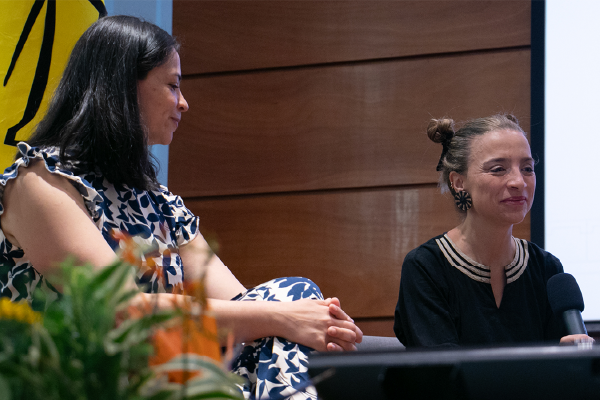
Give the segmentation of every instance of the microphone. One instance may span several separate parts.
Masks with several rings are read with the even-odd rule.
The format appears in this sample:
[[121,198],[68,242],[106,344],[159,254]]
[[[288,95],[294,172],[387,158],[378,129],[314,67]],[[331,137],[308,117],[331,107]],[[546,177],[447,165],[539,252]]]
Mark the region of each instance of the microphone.
[[583,334],[587,335],[587,331],[583,321],[581,313],[584,309],[584,303],[581,291],[574,277],[567,273],[558,273],[550,278],[547,283],[547,293],[551,308],[556,315],[562,314],[569,335],[579,334]]

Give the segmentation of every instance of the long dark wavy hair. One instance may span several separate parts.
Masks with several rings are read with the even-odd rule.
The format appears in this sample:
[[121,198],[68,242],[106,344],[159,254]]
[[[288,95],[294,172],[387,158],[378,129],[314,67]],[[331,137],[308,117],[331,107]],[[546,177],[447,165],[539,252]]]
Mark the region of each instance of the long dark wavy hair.
[[101,18],[89,27],[75,45],[63,75],[50,103],[47,113],[27,142],[32,146],[42,147],[55,146],[60,148],[60,160],[65,168],[77,174],[99,170],[110,183],[144,190],[158,187],[154,160],[149,150],[147,133],[141,122],[138,100],[138,81],[145,78],[150,70],[165,63],[174,51],[179,51],[179,45],[172,36],[158,26],[131,16],[114,16]]

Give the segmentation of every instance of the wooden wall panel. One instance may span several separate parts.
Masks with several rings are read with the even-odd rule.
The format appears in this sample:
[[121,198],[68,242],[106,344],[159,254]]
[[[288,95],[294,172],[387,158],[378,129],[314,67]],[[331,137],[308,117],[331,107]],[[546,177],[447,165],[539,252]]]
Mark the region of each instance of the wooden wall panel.
[[189,1],[175,0],[173,6],[173,32],[183,43],[182,55],[184,75],[201,73],[256,69],[409,56],[530,45],[531,1],[446,1],[245,1]]
[[[441,195],[436,185],[423,185],[417,187],[305,193],[283,195],[247,196],[218,199],[188,199],[185,204],[201,218],[201,231],[206,235],[216,236],[220,249],[220,257],[247,288],[280,276],[305,276],[315,281],[326,296],[338,296],[347,311],[354,317],[371,317],[392,316],[396,301],[402,262],[408,252],[429,239],[456,226],[459,219],[450,195]],[[528,239],[528,233],[514,232],[520,236]]]
[[381,318],[354,318],[355,323],[362,331],[364,335],[395,337],[395,332],[394,334],[393,327],[394,321],[393,317],[383,317]]
[[[512,112],[522,119],[524,128],[528,129],[530,95],[530,53],[527,49],[492,52],[312,68],[193,78],[185,81],[183,89],[191,110],[184,116],[170,150],[170,189],[183,196],[202,196],[429,183],[437,181],[435,168],[442,147],[426,139],[425,131],[431,117],[451,116],[457,120],[489,115],[498,112]],[[182,171],[195,171],[191,175]]]
[[[218,1],[174,0],[174,34],[182,40],[183,91],[190,105],[170,148],[169,189],[183,196],[188,206],[201,217],[202,233],[218,237],[221,257],[247,287],[286,274],[307,276],[319,284],[326,296],[336,296],[367,334],[390,336],[402,262],[408,251],[459,222],[451,200],[438,192],[435,166],[442,148],[426,139],[425,130],[430,117],[448,116],[460,120],[506,111],[518,115],[525,130],[529,130],[530,84],[530,24],[531,4],[530,0],[502,1],[457,0],[399,1],[352,0],[336,1]],[[530,224],[528,218],[514,229],[514,235],[529,240]]]

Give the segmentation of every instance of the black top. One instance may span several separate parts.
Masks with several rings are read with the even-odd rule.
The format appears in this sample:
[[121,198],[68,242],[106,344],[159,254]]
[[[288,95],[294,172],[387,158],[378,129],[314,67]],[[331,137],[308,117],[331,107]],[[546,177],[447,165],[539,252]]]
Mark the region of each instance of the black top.
[[507,280],[500,307],[497,307],[491,286],[489,268],[472,260],[458,249],[446,235],[440,235],[411,251],[405,258],[402,269],[399,297],[395,312],[394,330],[399,340],[406,346],[441,346],[511,344],[552,341],[557,342],[567,334],[562,320],[553,314],[547,298],[546,283],[551,276],[563,272],[563,267],[557,258],[532,243],[514,238],[517,250],[513,262],[505,267]]

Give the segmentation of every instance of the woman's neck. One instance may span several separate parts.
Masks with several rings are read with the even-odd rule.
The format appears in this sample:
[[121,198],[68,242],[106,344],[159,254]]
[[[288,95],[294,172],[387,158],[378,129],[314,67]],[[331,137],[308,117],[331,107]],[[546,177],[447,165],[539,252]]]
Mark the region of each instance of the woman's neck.
[[460,225],[448,232],[448,236],[458,247],[461,251],[474,260],[493,269],[502,268],[512,262],[516,250],[514,241],[512,238],[512,225],[501,227],[490,225],[489,223],[483,224],[479,224],[472,218],[467,217]]

